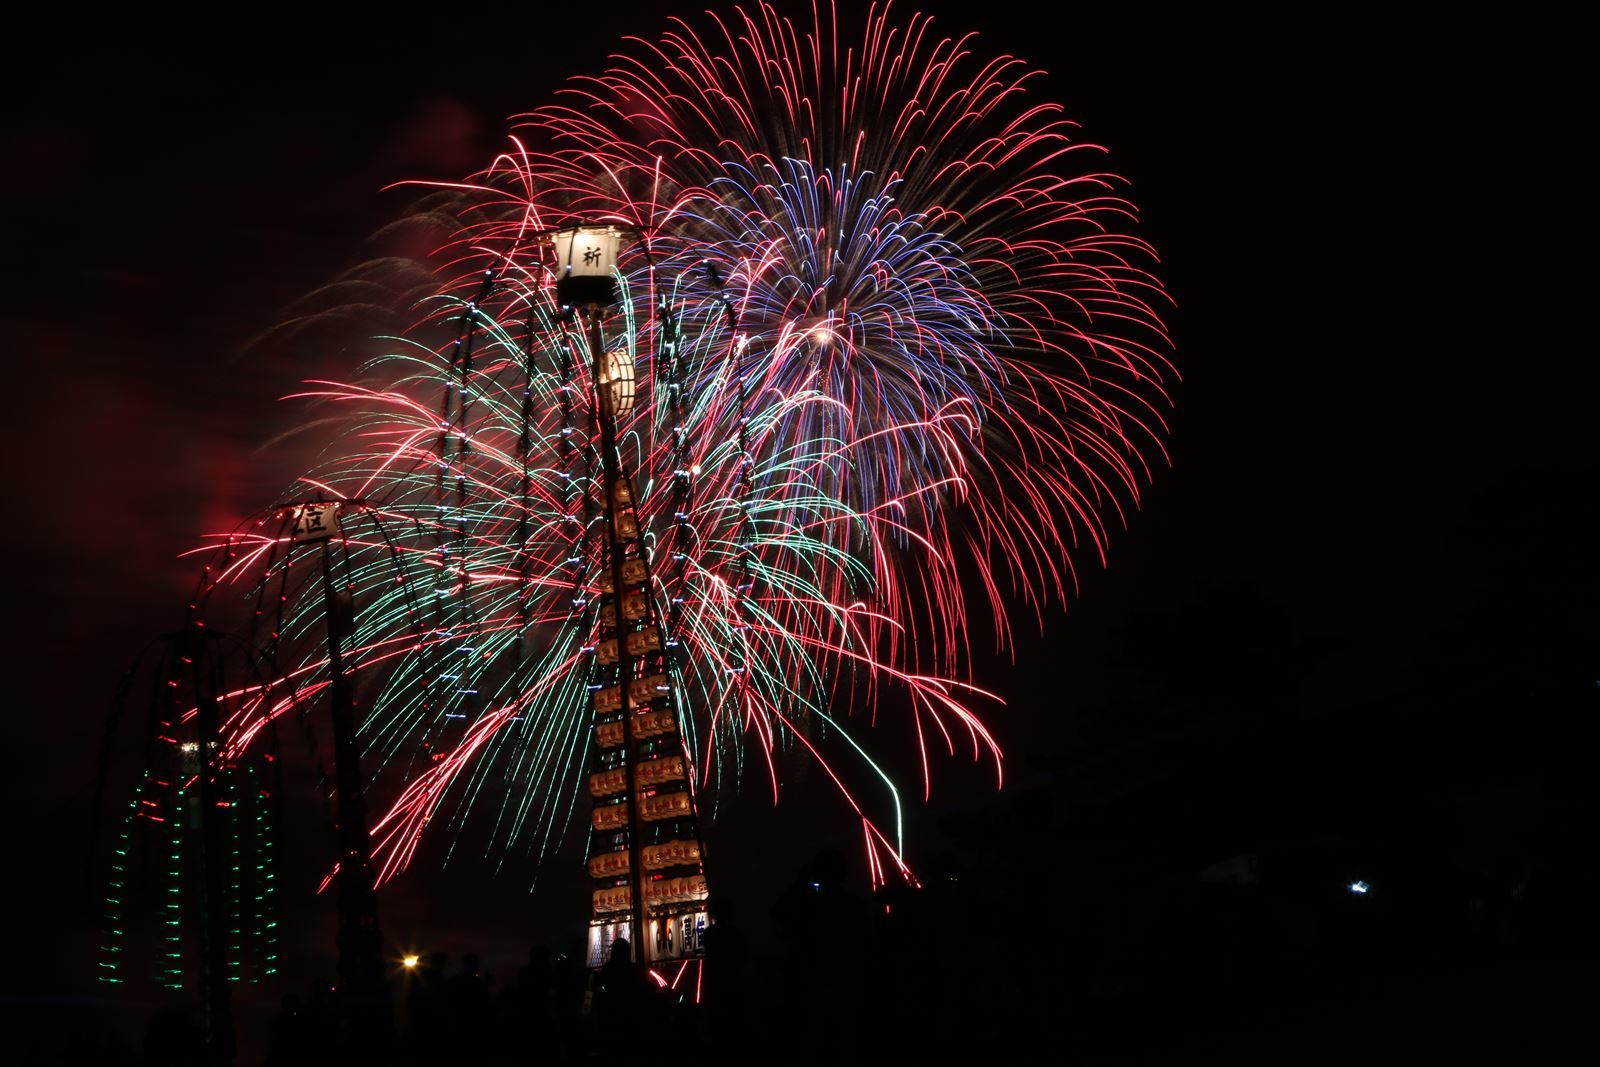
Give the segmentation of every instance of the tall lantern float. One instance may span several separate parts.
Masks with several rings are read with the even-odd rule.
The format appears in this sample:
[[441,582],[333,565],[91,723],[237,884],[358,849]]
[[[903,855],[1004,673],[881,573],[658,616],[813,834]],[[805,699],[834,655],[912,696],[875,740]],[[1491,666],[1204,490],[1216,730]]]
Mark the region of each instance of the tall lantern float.
[[633,960],[640,965],[699,958],[708,918],[704,850],[693,792],[693,765],[683,735],[665,622],[655,604],[649,558],[624,457],[619,450],[619,421],[633,410],[637,385],[632,355],[625,345],[607,352],[603,330],[604,314],[618,299],[615,268],[625,241],[635,235],[612,226],[577,226],[549,233],[556,259],[556,296],[562,306],[582,315],[595,387],[595,429],[601,445],[606,556],[595,576],[601,595],[594,648],[593,705],[595,729],[589,784],[593,804],[588,865],[593,887],[588,953],[591,968],[603,965],[618,938],[629,939]]

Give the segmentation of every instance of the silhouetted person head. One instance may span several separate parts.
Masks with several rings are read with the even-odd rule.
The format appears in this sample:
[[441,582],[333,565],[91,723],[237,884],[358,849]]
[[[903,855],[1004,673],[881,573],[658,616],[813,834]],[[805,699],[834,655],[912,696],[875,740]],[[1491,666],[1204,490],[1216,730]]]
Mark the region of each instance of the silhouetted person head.
[[945,850],[934,856],[927,866],[930,883],[942,882],[946,883],[958,881],[962,872],[962,866],[960,858],[953,851]]
[[198,1065],[202,1062],[203,1038],[199,1027],[186,1011],[178,1008],[166,1008],[152,1017],[146,1029],[143,1042],[145,1062],[152,1064],[175,1065]]
[[627,938],[619,937],[612,942],[609,960],[614,963],[632,963],[631,944]]
[[723,896],[714,896],[710,899],[708,910],[712,920],[725,923],[733,921],[736,910],[735,902],[730,898]]
[[287,1064],[303,1067],[308,1050],[311,1019],[303,1010],[300,995],[292,991],[284,994],[280,1001],[280,1012],[271,1020],[270,1041],[266,1058],[264,1062],[265,1067],[280,1067]]
[[847,871],[847,862],[843,852],[836,848],[827,848],[818,853],[814,862],[814,878],[821,888],[835,888],[844,882]]

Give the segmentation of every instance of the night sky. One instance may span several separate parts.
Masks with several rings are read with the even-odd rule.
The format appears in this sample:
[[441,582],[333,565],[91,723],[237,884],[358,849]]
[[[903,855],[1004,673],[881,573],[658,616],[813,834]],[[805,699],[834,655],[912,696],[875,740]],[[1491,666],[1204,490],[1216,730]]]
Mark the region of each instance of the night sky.
[[[1062,102],[1132,185],[1177,307],[1169,317],[1182,373],[1167,468],[1114,542],[1109,570],[1083,569],[1080,595],[1036,632],[1024,617],[1016,658],[982,668],[1010,705],[989,719],[1008,756],[1004,794],[985,772],[952,762],[912,824],[912,861],[949,849],[961,819],[1004,818],[1026,789],[1048,792],[1061,812],[1155,779],[1117,823],[1134,839],[1174,838],[1219,859],[1258,839],[1312,838],[1497,855],[1530,838],[1579,841],[1590,811],[1584,762],[1596,739],[1595,439],[1587,374],[1593,347],[1562,327],[1575,301],[1581,207],[1569,31],[1285,16],[1167,22],[1152,11],[1041,24],[967,5],[932,4],[943,33],[979,30],[978,51],[1013,52],[1050,73],[1036,93]],[[508,117],[545,101],[563,76],[598,69],[617,30],[653,34],[661,14],[616,18],[591,40],[575,12],[348,14],[304,19],[255,8],[230,23],[156,15],[44,28],[16,49],[2,188],[8,282],[0,295],[21,483],[11,503],[6,883],[14,899],[3,980],[12,1009],[88,996],[94,939],[83,879],[96,757],[115,679],[149,638],[180,623],[192,573],[176,553],[273,499],[296,471],[296,449],[263,447],[295,423],[294,384],[347,367],[351,353],[319,348],[319,334],[274,332],[304,297],[365,256],[366,240],[416,197],[395,180],[462,177],[499,150]],[[584,878],[571,866],[527,894],[528,870],[492,877],[466,859],[441,875],[422,862],[383,904],[391,937],[515,957],[535,938],[562,938],[583,915]],[[772,820],[760,795],[710,832],[729,882],[754,911],[819,846],[841,843],[858,863],[851,814],[802,781]],[[329,901],[286,902],[288,951],[325,955],[289,965],[299,979],[327,967]],[[300,870],[316,870],[328,845],[314,825],[285,838]]]

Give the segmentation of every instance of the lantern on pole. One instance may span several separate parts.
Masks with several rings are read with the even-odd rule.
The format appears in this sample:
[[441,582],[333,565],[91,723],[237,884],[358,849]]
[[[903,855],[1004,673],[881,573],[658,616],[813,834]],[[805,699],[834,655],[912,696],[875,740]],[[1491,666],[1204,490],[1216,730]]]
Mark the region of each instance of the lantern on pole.
[[294,543],[306,543],[330,539],[341,535],[340,517],[341,501],[326,502],[319,501],[289,505],[289,516],[292,520],[291,538]]
[[609,305],[617,302],[618,296],[614,274],[623,242],[630,234],[614,226],[604,225],[579,225],[549,233],[556,252],[557,296],[562,305],[572,307],[587,305]]
[[356,727],[355,696],[346,668],[346,654],[355,627],[354,604],[348,582],[349,556],[345,545],[346,583],[336,582],[333,557],[335,544],[344,539],[343,519],[366,509],[360,500],[325,501],[320,499],[281,505],[279,517],[288,522],[291,542],[319,546],[329,697],[334,747],[336,826],[339,854],[335,878],[338,906],[339,987],[356,1041],[381,1051],[392,1036],[371,850],[371,832],[366,815]]

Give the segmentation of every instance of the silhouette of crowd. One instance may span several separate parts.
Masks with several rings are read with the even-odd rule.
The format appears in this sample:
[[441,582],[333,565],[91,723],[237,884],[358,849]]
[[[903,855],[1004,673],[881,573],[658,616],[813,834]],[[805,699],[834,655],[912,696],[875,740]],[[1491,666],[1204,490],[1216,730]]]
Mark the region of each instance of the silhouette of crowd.
[[[1106,849],[1126,847],[1127,826],[1109,825],[1101,838],[1055,814],[1048,797],[1023,790],[1005,809],[953,821],[947,832],[962,848],[921,864],[919,885],[866,889],[842,852],[826,849],[801,868],[772,902],[766,952],[756,952],[732,899],[712,898],[703,970],[645,972],[622,939],[593,972],[573,955],[539,944],[511,974],[493,975],[476,955],[427,954],[397,975],[391,989],[396,1037],[387,1053],[350,1045],[336,990],[325,980],[283,996],[263,1051],[241,1054],[240,1065],[307,1067],[328,1063],[537,1064],[946,1062],[1000,1057],[1042,1047],[1080,1063],[1156,1062],[1202,1054],[1262,1062],[1334,1062],[1389,1030],[1429,1031],[1439,1048],[1511,1049],[1541,1033],[1541,1021],[1578,1011],[1579,976],[1600,947],[1600,926],[1570,885],[1593,883],[1593,873],[1512,864],[1484,873],[1377,851],[1345,853],[1325,843],[1286,843],[1204,864],[1150,847],[1135,856]],[[200,1028],[191,1014],[169,1008],[150,1018],[142,1063],[202,1064]],[[1057,844],[1041,869],[1056,880],[1056,892],[1043,899],[1010,861],[1031,840]],[[100,1049],[93,1058],[103,1064],[137,1063],[130,1050]],[[1352,863],[1371,881],[1353,891]],[[1474,1006],[1464,1023],[1455,1005]]]

